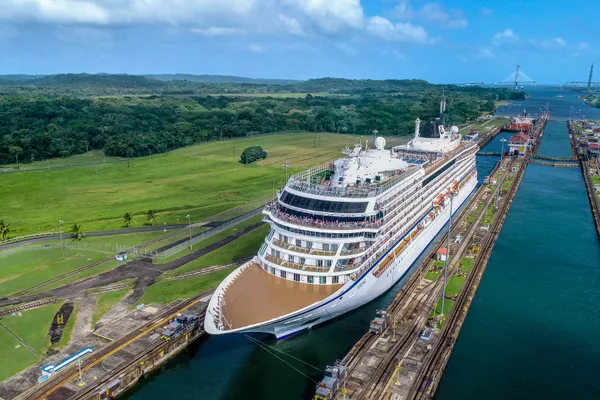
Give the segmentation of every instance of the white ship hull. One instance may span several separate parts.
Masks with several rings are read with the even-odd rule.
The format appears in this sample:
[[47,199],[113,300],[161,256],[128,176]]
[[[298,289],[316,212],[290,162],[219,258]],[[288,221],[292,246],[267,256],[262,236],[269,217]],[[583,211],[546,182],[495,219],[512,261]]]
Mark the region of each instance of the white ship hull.
[[[272,320],[237,329],[222,331],[207,329],[208,333],[215,334],[223,334],[236,332],[243,333],[255,332],[272,334],[281,339],[312,327],[357,308],[380,296],[388,290],[405,275],[412,265],[447,223],[450,216],[450,207],[445,207],[442,211],[411,243],[406,246],[396,260],[377,278],[372,272],[395,246],[391,246],[363,275],[356,280],[349,281],[335,293],[323,300],[308,307]],[[458,192],[452,203],[452,215],[462,206],[477,185],[477,175],[473,174]],[[217,289],[218,293],[230,283],[228,278]],[[237,273],[234,271],[229,277],[234,277]],[[214,295],[211,303],[216,301]],[[216,306],[212,303],[209,308]],[[246,266],[241,266],[238,270],[242,269]],[[399,242],[404,238],[400,238]]]

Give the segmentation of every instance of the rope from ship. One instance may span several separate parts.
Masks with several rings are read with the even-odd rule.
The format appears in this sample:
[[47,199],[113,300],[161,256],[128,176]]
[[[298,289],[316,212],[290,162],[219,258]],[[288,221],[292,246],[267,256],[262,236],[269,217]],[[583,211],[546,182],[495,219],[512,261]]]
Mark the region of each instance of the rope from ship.
[[[364,330],[364,326],[362,325],[353,327],[349,325],[343,323],[338,320],[339,317],[332,317],[331,320],[332,321],[339,325],[343,328],[350,331]],[[331,316],[331,315],[327,309],[325,308],[324,307],[324,311]]]
[[[297,368],[290,363],[273,352],[265,345],[259,341],[253,338],[248,335],[245,335],[246,338],[253,342],[258,346],[289,366],[291,368],[316,384],[320,383],[314,379]],[[304,361],[297,358],[280,350],[276,350],[282,353],[316,369],[322,372],[322,370],[316,367],[309,364]]]

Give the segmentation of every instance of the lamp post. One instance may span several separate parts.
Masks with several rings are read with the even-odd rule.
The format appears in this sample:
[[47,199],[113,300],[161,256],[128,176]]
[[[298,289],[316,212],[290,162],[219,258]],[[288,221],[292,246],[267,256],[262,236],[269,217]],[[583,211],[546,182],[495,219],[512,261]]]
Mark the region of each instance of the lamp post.
[[60,245],[63,258],[65,256],[64,251],[63,240],[62,231],[62,227],[64,222],[63,220],[59,220],[59,224],[60,238]]
[[[499,200],[499,192],[501,184],[501,174],[498,179],[496,185],[497,185],[496,192],[495,207],[498,208]],[[502,144],[501,158],[500,161],[500,172],[503,171],[503,158],[504,152],[503,150],[506,139],[503,138],[500,140]]]
[[186,217],[188,221],[189,233],[189,245],[190,251],[192,248],[191,240],[192,238],[191,222],[191,218],[189,214],[185,216]]
[[451,228],[452,224],[452,213],[453,199],[453,195],[451,192],[450,197],[450,212],[448,226],[447,243],[446,254],[446,258],[444,266],[444,275],[442,295],[441,315],[444,315],[445,297],[445,293],[447,282],[447,269],[449,261],[450,255]]
[[283,164],[284,168],[285,166],[286,181],[285,181],[287,185],[288,177],[288,168],[290,164],[288,163],[290,162],[285,161]]

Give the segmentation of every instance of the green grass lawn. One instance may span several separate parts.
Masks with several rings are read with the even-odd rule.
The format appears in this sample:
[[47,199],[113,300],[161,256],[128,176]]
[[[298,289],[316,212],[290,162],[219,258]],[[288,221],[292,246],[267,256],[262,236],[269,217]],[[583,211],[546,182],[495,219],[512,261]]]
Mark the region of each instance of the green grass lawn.
[[[122,227],[122,215],[127,212],[133,214],[137,227],[146,222],[144,212],[152,208],[158,215],[157,222],[170,224],[185,220],[187,214],[197,221],[272,193],[273,181],[276,188],[285,183],[285,171],[281,164],[288,160],[291,174],[339,158],[343,147],[354,144],[357,136],[338,134],[283,133],[195,145],[167,153],[134,159],[129,163],[106,164],[90,167],[0,175],[0,186],[12,189],[0,192],[0,216],[11,225],[12,237],[30,233],[57,230],[58,220],[65,220],[64,225],[81,224],[88,232]],[[244,148],[260,144],[268,154],[267,159],[247,165],[239,164],[239,157]],[[389,145],[406,142],[407,138],[394,138],[387,141]]]
[[425,276],[425,280],[426,279],[434,281],[439,277],[441,273],[440,271],[436,272],[428,271]]
[[[21,343],[2,327],[0,327],[0,353],[2,356],[2,362],[0,362],[0,382],[25,369],[39,361],[38,357],[26,347],[21,344]],[[4,323],[6,319],[4,319],[0,322]],[[19,317],[11,317],[15,319]]]
[[470,272],[473,266],[473,259],[471,258],[462,258],[460,261],[461,266],[460,266],[459,270],[463,272]]
[[159,303],[164,304],[169,303],[178,299],[185,299],[215,287],[231,272],[236,268],[234,267],[223,270],[214,272],[209,274],[190,277],[185,279],[170,281],[164,281],[158,282],[150,286],[138,302],[138,304],[144,304]]
[[124,159],[123,158],[117,157],[105,156],[102,150],[93,150],[85,153],[64,158],[57,158],[41,161],[36,161],[24,164],[23,163],[19,164],[5,165],[0,168],[0,170],[8,169],[18,171],[37,169],[43,168],[64,167],[74,166],[84,164],[90,164],[106,162],[111,162]]
[[154,260],[154,263],[159,264],[164,264],[206,247],[223,239],[258,222],[262,221],[263,216],[260,214],[249,219],[224,230],[193,245],[191,250],[188,248],[167,258],[158,258]]
[[476,211],[470,213],[467,218],[467,223],[471,224],[471,223],[475,222],[475,221],[477,217],[481,212],[484,206],[483,204],[478,204]]
[[[23,312],[21,318],[17,315],[4,317],[1,322],[9,329],[39,353],[44,356],[51,344],[48,332],[50,326],[56,313],[64,302],[59,302],[52,305],[41,308]],[[70,317],[69,324],[72,318],[74,323],[75,312]]]
[[436,267],[440,268],[444,268],[446,263],[443,261],[437,260],[432,264]]
[[257,229],[244,235],[222,247],[188,263],[177,269],[166,273],[166,275],[176,275],[208,267],[219,265],[226,265],[247,257],[250,257],[256,254],[262,243],[270,228],[267,224]]
[[131,288],[125,288],[120,290],[109,292],[102,293],[98,295],[97,303],[95,311],[92,320],[92,327],[94,327],[100,318],[105,314],[115,305],[126,296],[131,292]]
[[[28,288],[91,263],[107,257],[106,253],[88,250],[66,248],[64,259],[60,249],[53,248],[11,253],[4,252],[0,254],[0,298]],[[86,274],[90,271],[112,269],[118,264],[114,261],[105,263],[81,274]],[[67,278],[63,283],[77,279],[81,275],[77,275]],[[44,291],[50,287],[43,287]]]
[[491,204],[486,211],[484,216],[482,220],[482,224],[487,225],[491,225],[495,217],[495,213],[494,206],[495,205]]
[[600,176],[596,175],[592,175],[591,177],[593,185],[596,186],[600,186]]
[[465,280],[464,276],[453,275],[447,283],[445,292],[447,296],[457,296]]
[[[447,318],[454,304],[454,301],[452,300],[445,299],[444,302],[444,314]],[[435,314],[438,315],[440,314],[441,306],[442,306],[442,302],[441,298],[440,298],[437,303],[436,307],[435,308]],[[433,312],[430,314],[433,315]]]

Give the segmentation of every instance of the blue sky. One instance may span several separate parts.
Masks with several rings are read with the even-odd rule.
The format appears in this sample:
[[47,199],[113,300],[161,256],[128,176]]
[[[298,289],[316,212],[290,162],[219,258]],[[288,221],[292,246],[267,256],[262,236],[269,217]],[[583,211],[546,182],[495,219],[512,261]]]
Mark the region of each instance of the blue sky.
[[463,83],[481,81],[489,82],[502,80],[512,72],[517,61],[531,78],[541,83],[563,83],[569,80],[586,80],[590,65],[600,50],[600,30],[598,26],[598,0],[545,1],[527,0],[450,0],[437,2],[414,0],[1,0],[0,19],[0,74],[17,73],[40,74],[71,72],[224,74],[253,77],[303,79],[325,76],[380,79],[395,78],[420,78],[435,82]]

